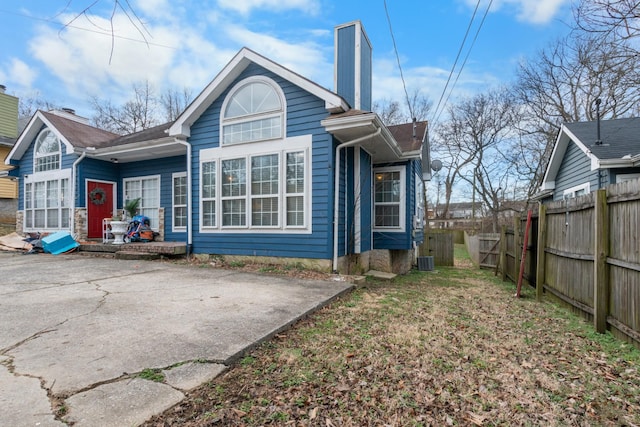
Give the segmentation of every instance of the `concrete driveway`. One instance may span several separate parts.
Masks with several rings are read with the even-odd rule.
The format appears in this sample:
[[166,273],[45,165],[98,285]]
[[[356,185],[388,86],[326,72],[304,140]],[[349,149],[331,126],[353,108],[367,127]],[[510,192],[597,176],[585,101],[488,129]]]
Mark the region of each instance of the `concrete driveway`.
[[[351,284],[339,281],[326,282],[257,275],[237,271],[174,265],[168,263],[91,258],[78,255],[24,255],[0,252],[0,426],[65,426],[63,422],[55,419],[52,407],[62,403],[66,413],[62,419],[77,426],[133,426],[179,402],[187,391],[215,377],[246,350],[351,288]],[[153,381],[140,374],[161,370],[164,381]]]

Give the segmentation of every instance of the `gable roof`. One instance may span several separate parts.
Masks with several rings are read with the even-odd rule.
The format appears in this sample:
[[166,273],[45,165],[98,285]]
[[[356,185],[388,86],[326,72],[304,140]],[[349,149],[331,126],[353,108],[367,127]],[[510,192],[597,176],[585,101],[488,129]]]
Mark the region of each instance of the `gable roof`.
[[325,101],[325,108],[331,113],[347,111],[349,107],[346,101],[341,97],[333,92],[266,58],[249,49],[244,46],[231,60],[176,120],[169,130],[169,135],[184,138],[190,136],[190,127],[221,94],[252,62],[291,82]]
[[597,121],[569,123],[565,124],[566,131],[572,135],[573,139],[587,147],[595,157],[602,160],[609,159],[619,159],[629,155],[634,156],[640,154],[640,117],[636,118],[631,118],[611,120],[602,120],[600,123],[600,138],[603,144],[597,144]]
[[87,120],[74,114],[69,113],[62,111],[56,111],[46,112],[38,110],[32,117],[23,131],[19,136],[13,148],[5,160],[5,164],[10,164],[10,160],[20,160],[32,142],[41,130],[44,125],[53,131],[65,147],[67,155],[77,149],[82,150],[91,147],[96,148],[107,145],[109,141],[119,136],[119,135],[89,125]]
[[597,144],[597,121],[566,123],[562,125],[552,153],[540,188],[542,192],[555,189],[555,180],[560,168],[565,154],[570,143],[574,144],[591,160],[591,169],[634,167],[640,166],[640,118],[625,118],[627,119],[600,120],[600,136],[601,144]]

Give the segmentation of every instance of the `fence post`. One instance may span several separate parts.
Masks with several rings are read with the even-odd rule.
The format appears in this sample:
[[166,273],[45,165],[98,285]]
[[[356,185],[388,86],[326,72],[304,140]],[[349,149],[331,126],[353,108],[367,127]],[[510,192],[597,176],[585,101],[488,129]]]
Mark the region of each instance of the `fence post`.
[[507,280],[507,253],[506,255],[507,250],[506,233],[506,227],[504,224],[501,228],[500,244],[500,248],[499,261],[501,267],[502,279],[503,282]]
[[595,229],[594,266],[594,326],[597,332],[602,333],[606,332],[609,301],[609,279],[607,259],[608,256],[609,224],[607,198],[606,190],[601,189],[596,191],[595,198],[595,218],[594,225]]
[[545,259],[546,237],[547,232],[546,215],[546,206],[540,202],[539,206],[538,229],[536,273],[536,297],[538,301],[542,299],[545,281]]
[[523,248],[522,247],[520,232],[520,222],[521,220],[519,215],[514,215],[513,220],[513,225],[514,229],[513,236],[513,254],[514,258],[513,271],[512,276],[515,283],[517,283],[519,274],[519,269],[520,267],[522,254],[519,248]]

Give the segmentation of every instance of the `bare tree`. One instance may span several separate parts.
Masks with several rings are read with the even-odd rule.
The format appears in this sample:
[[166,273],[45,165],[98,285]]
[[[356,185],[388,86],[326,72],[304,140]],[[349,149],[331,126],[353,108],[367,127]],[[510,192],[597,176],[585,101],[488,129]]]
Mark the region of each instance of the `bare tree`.
[[95,97],[90,100],[95,113],[92,119],[95,126],[119,134],[127,134],[150,128],[159,123],[156,117],[157,100],[152,87],[148,81],[141,83],[137,83],[133,85],[133,98],[127,101],[122,106],[116,106],[109,100],[105,100]]
[[440,141],[440,146],[446,149],[448,156],[447,169],[445,181],[445,216],[453,193],[454,186],[457,181],[465,181],[492,216],[494,231],[497,231],[500,208],[500,190],[513,185],[518,179],[508,162],[505,153],[508,149],[508,143],[514,136],[514,124],[517,120],[517,105],[509,92],[503,89],[498,89],[479,94],[451,106],[448,110],[448,119],[438,128],[437,137]]
[[374,102],[372,108],[380,117],[383,123],[388,126],[408,123],[412,122],[414,118],[419,121],[425,121],[431,110],[433,103],[429,98],[422,94],[420,90],[416,89],[410,95],[407,101],[407,107],[403,107],[401,103],[397,100],[383,99]]
[[185,87],[180,91],[173,89],[169,89],[160,95],[160,103],[164,111],[166,121],[173,121],[183,112],[193,99],[192,90]]
[[184,110],[191,100],[191,90],[185,87],[181,92],[171,88],[157,96],[154,87],[147,81],[133,84],[133,97],[121,105],[114,105],[111,100],[93,97],[90,101],[95,113],[92,118],[92,122],[96,127],[120,134],[127,134],[150,128],[161,123],[174,121]]
[[513,87],[513,93],[524,110],[517,129],[519,138],[512,147],[511,153],[519,152],[522,159],[533,159],[537,163],[513,163],[526,168],[526,173],[532,175],[532,184],[527,192],[532,195],[541,179],[561,125],[564,122],[591,121],[597,118],[595,101],[601,99],[600,117],[611,119],[639,114],[640,100],[640,58],[636,55],[630,55],[625,42],[614,41],[614,36],[603,37],[590,34],[575,34],[556,41],[533,58],[520,64],[517,70],[517,80]]
[[574,9],[574,15],[576,23],[579,29],[588,32],[608,35],[614,33],[623,40],[628,40],[633,38],[637,38],[640,34],[640,1],[636,0],[582,0]]
[[44,100],[39,92],[34,93],[34,94],[19,98],[18,116],[20,121],[27,121],[34,115],[37,110],[41,110],[48,111],[54,109],[59,109],[59,106],[47,100]]

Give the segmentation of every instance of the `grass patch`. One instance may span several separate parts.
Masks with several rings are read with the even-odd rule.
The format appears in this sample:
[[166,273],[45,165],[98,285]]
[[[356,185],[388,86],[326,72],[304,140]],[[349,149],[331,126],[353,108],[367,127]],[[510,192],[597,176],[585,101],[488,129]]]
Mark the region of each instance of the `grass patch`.
[[144,379],[156,382],[163,382],[165,379],[164,375],[160,369],[154,369],[148,368],[141,371],[138,375],[138,377]]
[[[173,409],[148,422],[147,426],[169,425],[212,426],[211,414],[215,414],[215,425],[245,426],[286,425],[338,426],[383,425],[413,426],[428,425],[640,425],[640,352],[608,334],[596,334],[590,324],[552,303],[536,301],[533,288],[523,288],[523,298],[514,298],[515,284],[502,282],[490,271],[473,268],[467,261],[464,267],[439,267],[433,272],[413,272],[390,281],[369,279],[365,285],[297,323],[294,327],[260,346],[215,380],[191,392],[180,405],[180,412]],[[461,247],[456,246],[456,257],[464,257]]]

